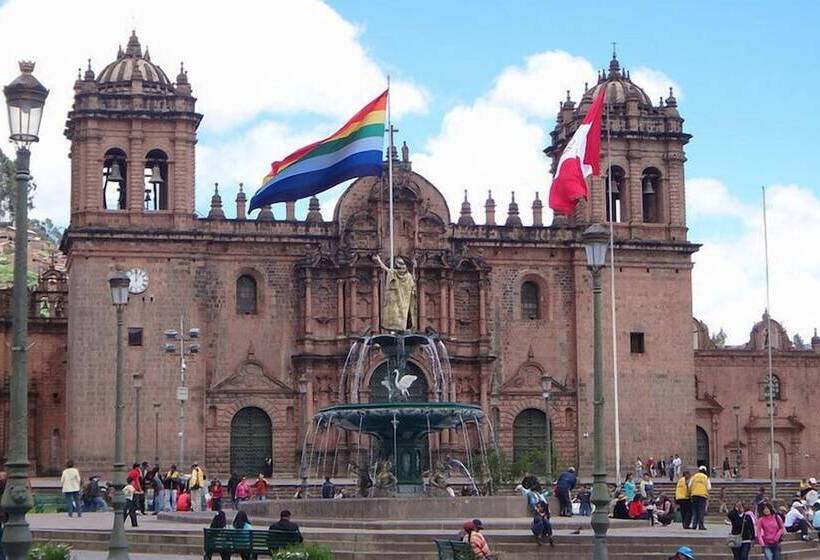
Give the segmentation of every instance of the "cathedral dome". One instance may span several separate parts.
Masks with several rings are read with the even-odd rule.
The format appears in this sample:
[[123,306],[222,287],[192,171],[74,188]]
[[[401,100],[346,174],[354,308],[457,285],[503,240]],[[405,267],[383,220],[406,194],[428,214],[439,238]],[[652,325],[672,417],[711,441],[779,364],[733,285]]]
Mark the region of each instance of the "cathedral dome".
[[615,104],[623,104],[630,100],[637,100],[639,105],[643,107],[651,107],[652,103],[649,97],[643,89],[631,81],[628,73],[621,70],[618,60],[614,54],[609,66],[609,73],[601,72],[598,83],[593,88],[589,89],[584,93],[581,104],[590,103],[602,88],[606,87],[607,98],[610,103]]
[[151,62],[147,48],[144,56],[136,32],[132,32],[125,51],[120,48],[116,60],[105,67],[100,73],[97,79],[98,86],[102,89],[118,87],[129,84],[133,78],[137,77],[141,78],[149,90],[153,86],[158,89],[173,92],[173,85],[163,70],[157,65]]

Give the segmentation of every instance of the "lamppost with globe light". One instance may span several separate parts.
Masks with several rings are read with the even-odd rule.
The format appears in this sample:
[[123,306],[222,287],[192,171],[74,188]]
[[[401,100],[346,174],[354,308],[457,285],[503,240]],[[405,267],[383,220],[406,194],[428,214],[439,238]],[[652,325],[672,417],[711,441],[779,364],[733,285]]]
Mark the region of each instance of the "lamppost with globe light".
[[586,253],[587,265],[592,275],[593,313],[593,482],[591,501],[596,506],[590,522],[594,532],[593,560],[606,560],[608,556],[606,541],[606,535],[609,525],[608,513],[609,507],[609,494],[606,482],[607,472],[604,451],[604,426],[603,422],[604,406],[602,338],[602,297],[601,270],[605,263],[609,240],[609,230],[600,224],[593,224],[584,231],[583,238]]
[[9,392],[10,396],[8,451],[6,466],[9,475],[2,499],[2,509],[9,515],[3,531],[2,544],[6,557],[12,560],[25,560],[33,539],[25,515],[33,506],[33,498],[28,481],[28,412],[27,343],[28,309],[27,264],[28,224],[28,191],[31,180],[29,145],[40,140],[38,136],[45,101],[49,92],[33,75],[35,62],[22,61],[18,64],[22,74],[4,88],[10,129],[10,139],[16,146],[16,187],[14,208],[15,244],[13,283],[13,318],[12,367]]
[[124,446],[123,437],[124,381],[123,364],[123,318],[124,308],[128,304],[130,280],[126,272],[118,271],[109,278],[109,285],[113,304],[116,309],[116,366],[115,389],[115,417],[113,486],[115,490],[113,499],[114,519],[111,537],[108,552],[108,560],[129,560],[128,543],[125,533],[123,512],[125,504],[125,498],[123,492],[125,481]]

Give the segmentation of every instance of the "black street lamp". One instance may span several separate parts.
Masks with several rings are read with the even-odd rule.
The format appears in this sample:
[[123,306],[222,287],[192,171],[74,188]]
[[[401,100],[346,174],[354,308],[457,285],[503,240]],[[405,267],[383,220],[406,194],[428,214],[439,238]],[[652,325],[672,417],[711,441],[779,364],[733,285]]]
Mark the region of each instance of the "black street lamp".
[[608,556],[606,541],[606,535],[609,525],[608,513],[609,505],[609,494],[606,482],[607,472],[604,451],[603,415],[604,411],[602,339],[602,297],[601,270],[605,263],[609,240],[609,231],[601,224],[594,224],[585,230],[583,237],[587,260],[587,265],[591,272],[593,281],[592,289],[593,297],[593,409],[594,413],[593,424],[593,486],[591,500],[596,509],[592,516],[591,523],[594,533],[593,560],[605,560]]
[[28,403],[27,350],[28,292],[27,282],[28,206],[28,192],[30,181],[30,153],[28,147],[39,140],[38,136],[44,104],[49,91],[32,75],[35,63],[22,60],[19,64],[21,74],[4,89],[8,113],[11,140],[16,146],[16,188],[14,209],[15,241],[13,284],[13,321],[12,370],[10,381],[10,403],[7,471],[8,480],[2,499],[2,508],[8,515],[1,542],[6,555],[11,560],[22,560],[26,558],[32,542],[32,536],[25,515],[33,506],[33,498],[28,481]]
[[123,489],[125,485],[125,473],[123,431],[124,388],[123,357],[124,352],[123,343],[123,315],[125,307],[128,303],[130,279],[126,273],[120,271],[111,276],[109,280],[112,302],[116,309],[116,367],[115,390],[115,412],[114,463],[113,484],[115,491],[113,499],[114,519],[111,537],[109,545],[108,560],[129,560],[128,543],[125,533],[123,512],[125,504]]
[[542,396],[544,399],[546,426],[545,430],[546,440],[545,448],[546,474],[546,483],[547,488],[551,488],[553,483],[552,460],[552,438],[550,416],[550,407],[549,403],[551,395],[552,380],[551,376],[545,374],[541,376]]

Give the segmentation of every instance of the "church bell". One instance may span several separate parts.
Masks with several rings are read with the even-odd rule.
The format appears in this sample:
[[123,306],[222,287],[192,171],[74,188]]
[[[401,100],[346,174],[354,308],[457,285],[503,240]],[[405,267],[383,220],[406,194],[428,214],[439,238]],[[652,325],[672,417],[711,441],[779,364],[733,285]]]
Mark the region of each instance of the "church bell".
[[157,184],[161,184],[163,181],[160,170],[159,166],[155,164],[152,168],[152,173],[150,178],[148,182],[155,185]]
[[107,178],[108,182],[122,183],[124,179],[121,173],[119,164],[115,161],[111,163],[110,171]]

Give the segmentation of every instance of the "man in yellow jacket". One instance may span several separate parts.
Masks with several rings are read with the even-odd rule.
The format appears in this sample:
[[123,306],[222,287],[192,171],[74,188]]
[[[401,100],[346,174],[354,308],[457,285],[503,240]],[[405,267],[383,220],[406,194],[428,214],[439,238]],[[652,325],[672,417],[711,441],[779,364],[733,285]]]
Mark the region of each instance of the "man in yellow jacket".
[[682,525],[684,529],[689,529],[690,527],[692,516],[692,508],[689,491],[689,486],[690,474],[688,470],[683,472],[676,485],[675,496],[675,500],[679,507],[681,513]]
[[689,486],[690,498],[692,502],[692,529],[696,528],[700,530],[706,530],[704,523],[706,508],[706,504],[711,486],[711,482],[707,474],[707,467],[702,465],[699,468],[698,472],[693,475],[689,481]]

